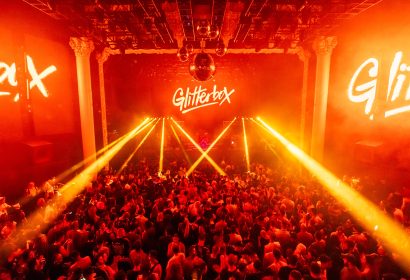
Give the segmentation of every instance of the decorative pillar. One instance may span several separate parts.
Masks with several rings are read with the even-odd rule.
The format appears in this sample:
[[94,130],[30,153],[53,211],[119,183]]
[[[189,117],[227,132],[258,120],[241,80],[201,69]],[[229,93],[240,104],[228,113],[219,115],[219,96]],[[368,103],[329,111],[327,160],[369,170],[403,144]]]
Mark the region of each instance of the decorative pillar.
[[328,37],[320,36],[314,41],[313,46],[317,58],[316,67],[315,93],[314,102],[314,106],[312,127],[311,150],[311,156],[321,163],[323,159],[326,119],[327,103],[329,81],[330,65],[332,51],[337,44],[337,39],[333,36]]
[[90,55],[94,48],[94,44],[90,39],[83,37],[71,37],[69,43],[75,54],[76,58],[79,102],[82,138],[83,154],[84,159],[87,159],[87,164],[90,164],[96,160],[96,152],[95,139],[94,124],[93,109],[92,92],[90,68]]
[[309,63],[311,55],[310,51],[307,50],[303,48],[299,48],[297,51],[297,54],[300,60],[304,63],[303,72],[302,90],[301,95],[301,110],[300,131],[300,147],[303,151],[305,147],[305,139],[306,117],[306,109],[307,97],[308,85]]
[[[103,148],[106,148],[108,144],[108,136],[107,121],[106,110],[105,89],[104,68],[104,64],[107,60],[110,55],[106,49],[105,48],[102,52],[97,54],[96,58],[98,62],[99,84],[100,101],[101,111],[101,119],[103,144]],[[109,168],[109,166],[107,162],[107,166],[105,168],[107,171]]]

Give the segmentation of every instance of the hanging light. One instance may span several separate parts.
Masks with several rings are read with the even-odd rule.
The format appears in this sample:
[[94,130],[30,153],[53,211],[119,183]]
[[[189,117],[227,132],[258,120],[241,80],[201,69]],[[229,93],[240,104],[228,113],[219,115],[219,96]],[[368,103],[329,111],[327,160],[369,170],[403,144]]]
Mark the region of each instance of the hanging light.
[[210,30],[210,25],[208,21],[206,20],[201,20],[197,26],[196,29],[198,35],[202,37],[208,37]]
[[216,46],[215,51],[216,55],[220,57],[224,56],[227,52],[227,48],[223,42],[221,41],[219,41]]
[[187,62],[189,59],[189,55],[190,55],[186,47],[182,47],[178,50],[177,55],[178,57],[181,62]]
[[216,39],[219,35],[219,30],[218,26],[214,25],[211,25],[209,30],[208,37],[212,40]]
[[195,54],[190,64],[189,69],[190,74],[197,80],[200,81],[205,81],[211,79],[215,73],[216,69],[214,61],[211,55],[203,52],[197,54]]
[[194,48],[192,44],[191,43],[187,43],[185,46],[186,49],[189,54],[192,54],[194,50]]

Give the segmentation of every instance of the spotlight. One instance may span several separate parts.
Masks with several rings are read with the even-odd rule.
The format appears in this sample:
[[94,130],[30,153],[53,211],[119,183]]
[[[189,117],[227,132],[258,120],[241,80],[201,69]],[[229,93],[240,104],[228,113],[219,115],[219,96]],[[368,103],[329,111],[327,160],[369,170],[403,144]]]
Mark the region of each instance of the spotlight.
[[185,47],[188,53],[188,54],[192,54],[194,49],[193,45],[191,43],[187,43]]
[[195,55],[192,60],[189,67],[189,71],[190,73],[196,80],[200,81],[204,81],[208,80],[214,76],[216,68],[215,67],[214,61],[211,55],[203,52]]
[[225,44],[221,41],[217,43],[216,47],[215,52],[217,56],[221,57],[225,55],[227,51],[227,49],[225,45]]
[[180,61],[183,62],[187,62],[189,59],[189,53],[186,48],[187,47],[182,47],[182,48],[178,50],[177,55]]
[[202,37],[208,37],[209,34],[211,29],[209,22],[205,20],[201,20],[197,26],[196,30],[198,35]]
[[208,37],[212,40],[216,39],[218,37],[219,33],[219,29],[216,25],[212,25],[212,27],[211,25],[208,33]]

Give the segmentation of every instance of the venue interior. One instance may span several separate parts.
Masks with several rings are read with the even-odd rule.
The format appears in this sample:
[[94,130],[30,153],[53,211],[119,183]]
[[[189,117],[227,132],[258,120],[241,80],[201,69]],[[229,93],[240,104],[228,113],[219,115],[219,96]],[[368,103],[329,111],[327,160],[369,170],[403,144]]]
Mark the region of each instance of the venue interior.
[[410,279],[410,44],[410,2],[406,0],[5,0],[0,2],[0,243],[0,279],[361,279]]

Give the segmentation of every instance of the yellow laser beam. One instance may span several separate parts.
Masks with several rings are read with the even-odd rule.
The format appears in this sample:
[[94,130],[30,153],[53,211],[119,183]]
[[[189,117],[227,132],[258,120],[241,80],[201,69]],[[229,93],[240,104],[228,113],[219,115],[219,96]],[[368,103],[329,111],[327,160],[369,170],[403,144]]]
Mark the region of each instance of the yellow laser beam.
[[[80,162],[76,164],[70,168],[64,171],[60,174],[56,176],[55,180],[57,183],[62,181],[83,167],[89,164],[95,157],[93,156],[89,156],[89,157]],[[120,137],[101,149],[96,153],[97,158],[98,157],[104,153],[123,139],[128,135],[128,133]],[[154,119],[149,118],[148,119],[150,124],[153,120]]]
[[410,238],[408,233],[396,222],[390,218],[375,205],[334,175],[319,163],[313,159],[295,145],[289,141],[278,132],[272,128],[259,117],[258,120],[280,143],[284,145],[286,149],[300,161],[304,167],[317,177],[318,180],[329,192],[333,196],[344,205],[362,226],[381,240],[388,250],[398,255],[397,261],[406,271],[410,273]]
[[192,164],[192,163],[189,156],[188,155],[176,131],[175,130],[174,126],[170,123],[170,126],[173,133],[183,153],[185,158],[190,165]]
[[250,162],[248,146],[247,137],[246,131],[244,118],[242,118],[243,135],[244,141],[245,157],[246,158],[247,170],[249,173],[250,169]]
[[[127,167],[128,164],[136,153],[144,143],[156,126],[159,121],[158,119],[157,121],[146,134],[143,139],[142,139],[138,145],[126,160],[119,170],[117,171],[116,175],[117,175],[121,174],[123,170]],[[151,124],[150,122],[149,124]]]
[[[194,163],[188,170],[186,174],[187,174],[188,177],[193,171],[206,156],[208,156],[208,154],[218,142],[222,137],[235,121],[236,119],[235,117],[228,125],[218,136],[211,144],[207,149],[208,150],[204,151],[200,157]],[[225,175],[225,172],[222,174]]]
[[[56,176],[56,182],[60,182],[62,181],[83,167],[89,164],[95,157],[93,156],[89,156],[89,157],[71,167],[60,174]],[[96,154],[97,157],[104,153],[105,152],[117,143],[127,135],[123,135],[123,136],[110,143],[110,144],[103,148],[99,150]]]
[[261,134],[263,133],[258,133],[262,138],[264,142],[265,143],[267,148],[273,153],[276,158],[282,162],[284,161],[282,158],[272,146],[265,137],[271,135],[270,131],[265,127],[261,124],[257,122],[253,119],[251,118],[252,121],[262,129],[264,129],[262,130],[268,134],[266,135]]
[[[74,197],[69,194],[73,193],[78,194],[82,189],[86,183],[90,181],[97,171],[96,168],[101,167],[107,162],[113,158],[121,149],[128,142],[134,137],[140,133],[147,127],[147,123],[148,119],[146,119],[133,130],[124,138],[99,158],[93,164],[88,167],[82,172],[66,184],[59,190],[62,194],[66,192],[66,196],[63,198],[69,198],[68,202]],[[84,185],[82,186],[77,182],[82,182]],[[76,185],[76,188],[73,188],[73,185]],[[76,189],[76,192],[72,191]]]
[[163,170],[163,166],[164,152],[164,145],[165,127],[165,118],[162,118],[162,123],[161,138],[160,155],[159,164],[159,168],[158,173],[161,174]]
[[[212,166],[218,171],[218,173],[224,176],[226,175],[226,174],[211,157],[202,150],[202,149],[196,142],[180,125],[172,118],[171,119],[178,128],[187,138],[201,153],[203,157],[207,159]],[[187,176],[191,173],[188,174],[187,172],[186,176]]]
[[[139,129],[144,126],[148,121],[146,118],[143,122],[130,132],[120,141],[117,144],[107,151],[98,159],[87,167],[79,174],[62,187],[59,191],[61,196],[54,199],[45,207],[50,209],[47,213],[41,209],[36,211],[27,218],[27,222],[23,224],[16,229],[16,235],[12,237],[11,242],[18,247],[22,246],[26,240],[34,238],[41,231],[65,209],[60,206],[70,202],[89,184],[96,174],[98,168],[102,167],[116,155],[123,147],[126,143],[143,130]],[[2,247],[5,253],[7,249]]]
[[[91,163],[91,159],[92,160],[96,158],[93,156],[89,156],[89,157],[79,162],[61,173],[52,179],[52,183],[53,185],[61,182],[65,179],[66,179],[85,166]],[[105,152],[117,143],[122,139],[128,135],[126,134],[125,134],[108,145],[99,150],[95,155],[98,157],[99,156]],[[18,201],[18,203],[22,206],[23,206],[30,201],[33,199],[29,197],[25,197]],[[47,184],[50,180],[43,182],[43,184]]]

